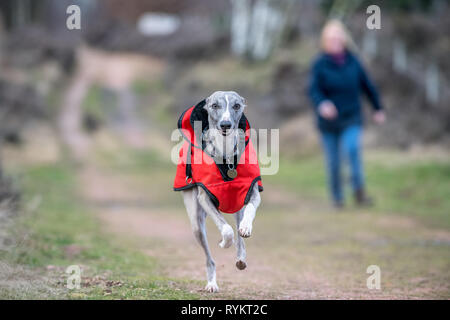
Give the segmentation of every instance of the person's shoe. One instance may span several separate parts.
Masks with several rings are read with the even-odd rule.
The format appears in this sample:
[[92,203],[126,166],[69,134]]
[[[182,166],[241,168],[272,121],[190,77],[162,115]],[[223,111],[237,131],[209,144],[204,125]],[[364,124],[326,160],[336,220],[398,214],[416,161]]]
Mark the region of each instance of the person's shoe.
[[373,199],[366,194],[364,189],[360,188],[362,189],[357,190],[354,195],[355,199],[356,205],[361,206],[368,207],[373,206]]

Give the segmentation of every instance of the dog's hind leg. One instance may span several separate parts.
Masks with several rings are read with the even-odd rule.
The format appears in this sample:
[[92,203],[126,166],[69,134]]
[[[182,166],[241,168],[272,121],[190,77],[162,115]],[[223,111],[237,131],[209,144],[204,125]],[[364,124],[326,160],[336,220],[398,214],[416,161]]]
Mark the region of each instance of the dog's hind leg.
[[234,238],[234,233],[232,227],[227,223],[225,219],[220,212],[219,212],[211,201],[207,194],[202,188],[198,188],[198,200],[200,205],[203,209],[212,219],[220,231],[222,236],[222,240],[218,245],[223,248],[228,248],[233,244]]
[[[236,267],[240,270],[244,270],[246,267],[246,261],[245,263],[246,257],[246,252],[244,240],[241,236],[238,236],[236,245],[237,249],[237,254]],[[241,222],[243,217],[244,211],[242,208],[241,210],[236,213],[235,212],[236,225],[238,229]]]
[[249,203],[245,207],[243,216],[242,220],[239,225],[238,230],[239,235],[244,238],[247,238],[251,236],[252,228],[252,224],[256,214],[256,211],[259,206],[261,202],[261,198],[259,192],[258,185],[255,183]]
[[198,192],[196,187],[194,189],[183,192],[184,201],[188,214],[191,224],[192,230],[197,241],[203,248],[206,258],[207,284],[205,290],[212,293],[214,292],[218,292],[219,288],[216,281],[216,272],[215,263],[212,257],[210,252],[206,234],[206,229],[205,222],[206,214],[199,204],[197,198]]

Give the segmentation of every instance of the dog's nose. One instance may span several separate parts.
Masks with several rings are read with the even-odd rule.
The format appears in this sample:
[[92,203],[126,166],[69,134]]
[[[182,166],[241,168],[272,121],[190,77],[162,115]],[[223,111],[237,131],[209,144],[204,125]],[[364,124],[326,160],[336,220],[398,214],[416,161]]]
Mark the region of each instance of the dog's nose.
[[221,129],[223,130],[227,130],[231,128],[232,124],[230,121],[222,121],[220,124]]

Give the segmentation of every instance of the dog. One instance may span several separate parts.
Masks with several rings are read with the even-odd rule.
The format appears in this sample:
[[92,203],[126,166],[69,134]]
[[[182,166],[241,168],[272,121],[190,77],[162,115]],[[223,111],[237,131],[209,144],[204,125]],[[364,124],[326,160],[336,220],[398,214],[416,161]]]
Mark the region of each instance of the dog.
[[[263,189],[256,154],[251,143],[248,133],[250,126],[244,114],[246,106],[244,98],[234,91],[217,91],[195,106],[185,111],[178,122],[178,126],[186,140],[184,145],[180,152],[180,161],[177,167],[177,174],[174,187],[174,191],[182,191],[182,196],[195,238],[203,249],[206,256],[206,267],[207,283],[205,290],[212,293],[220,291],[217,284],[215,263],[210,251],[206,235],[205,220],[207,216],[211,217],[221,234],[222,238],[219,244],[220,248],[229,248],[234,242],[234,231],[224,218],[223,213],[229,213],[234,214],[238,234],[236,244],[237,251],[236,266],[239,270],[244,270],[246,266],[246,252],[244,238],[251,237],[253,221],[261,201],[260,193]],[[204,156],[203,163],[197,163],[192,160],[198,156]],[[200,130],[192,130],[196,123],[201,123]],[[213,160],[206,164],[206,159]]]

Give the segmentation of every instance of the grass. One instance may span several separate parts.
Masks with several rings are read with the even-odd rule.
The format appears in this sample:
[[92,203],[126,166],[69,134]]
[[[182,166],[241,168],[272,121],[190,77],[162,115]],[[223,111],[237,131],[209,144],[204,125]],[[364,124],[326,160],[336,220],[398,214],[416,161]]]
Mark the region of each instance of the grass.
[[[17,238],[29,234],[23,245],[8,253],[2,253],[2,260],[14,265],[39,270],[33,275],[38,278],[46,277],[57,288],[45,298],[98,299],[195,299],[199,296],[185,291],[172,281],[158,276],[157,271],[159,267],[156,261],[148,256],[132,250],[102,232],[98,221],[87,209],[77,195],[75,188],[76,180],[71,167],[60,164],[31,167],[22,173],[25,178],[21,183],[25,194],[24,204],[40,197],[41,203],[36,212],[22,215],[18,222]],[[67,276],[64,271],[69,265],[80,265],[82,270],[81,289],[70,290],[65,288]],[[19,286],[16,293],[10,286],[8,290],[0,290],[0,298],[41,298],[42,290],[29,290],[29,294],[23,295],[23,288]]]
[[[369,154],[365,163],[366,177],[369,192],[376,200],[375,211],[412,216],[431,226],[450,228],[450,163],[446,162],[430,160],[404,161],[393,161],[388,158],[383,160],[373,157]],[[310,197],[322,200],[327,199],[326,180],[322,156],[314,155],[297,161],[290,159],[281,159],[278,175],[264,177],[265,181],[281,185]],[[347,199],[351,196],[349,188],[347,187]]]

